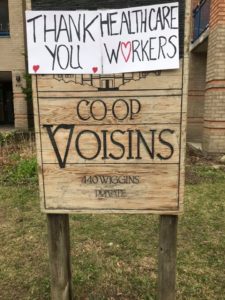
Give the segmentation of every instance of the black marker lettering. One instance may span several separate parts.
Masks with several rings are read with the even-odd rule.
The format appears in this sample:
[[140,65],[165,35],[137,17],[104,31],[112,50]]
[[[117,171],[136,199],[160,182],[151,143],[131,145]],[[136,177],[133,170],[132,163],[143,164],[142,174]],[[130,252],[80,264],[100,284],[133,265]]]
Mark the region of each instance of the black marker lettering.
[[81,14],[79,14],[77,25],[75,24],[74,20],[71,16],[70,14],[69,17],[69,28],[70,40],[72,43],[73,39],[72,27],[74,28],[76,35],[76,36],[79,42],[81,39]]
[[119,35],[119,32],[117,32],[117,33],[113,31],[113,24],[116,24],[117,22],[117,21],[112,19],[112,17],[116,15],[117,17],[118,13],[116,12],[114,13],[110,13],[109,16],[110,30],[110,34],[111,36],[118,35]]
[[147,30],[147,9],[144,10],[144,14],[143,16],[143,11],[141,11],[141,33],[144,32],[148,31]]
[[125,25],[127,33],[129,34],[130,33],[129,22],[128,20],[125,12],[122,12],[121,22],[120,35],[124,33],[123,31],[124,31],[123,29],[124,25]]
[[53,59],[52,66],[52,70],[56,69],[55,68],[55,63],[57,51],[57,45],[55,46],[54,53],[46,44],[45,46],[47,50],[48,50],[51,55]]
[[84,13],[84,15],[83,23],[84,29],[83,42],[86,42],[87,37],[87,33],[88,33],[90,37],[94,42],[95,40],[89,29],[93,23],[97,20],[99,16],[98,15],[86,25],[86,17]]
[[70,67],[73,69],[83,69],[80,64],[80,45],[77,45],[77,55],[76,59],[77,63],[77,66],[73,66],[74,49],[74,48],[71,44],[70,48],[71,52],[70,50]]
[[177,11],[178,10],[178,6],[172,6],[171,9],[171,29],[178,29],[178,27],[174,24],[177,19],[178,18],[174,17],[174,14],[177,14],[176,10]]
[[[69,64],[69,55],[70,57],[69,51],[67,47],[68,46],[63,45],[59,45],[57,49],[57,56],[58,64],[61,69],[66,70],[68,68]],[[60,49],[63,49],[61,50],[65,49],[66,51],[64,55],[62,54],[62,50],[60,55]],[[62,58],[64,59],[66,63],[65,66],[62,66]]]
[[152,56],[153,54],[154,49],[155,51],[155,47],[152,47],[152,44],[155,39],[156,41],[156,37],[151,37],[149,40],[149,56],[150,60],[156,60],[157,58]]
[[66,21],[64,16],[62,15],[60,16],[59,27],[58,32],[56,38],[56,42],[58,42],[62,32],[65,32],[67,36],[68,42],[71,42],[70,38],[69,29],[68,29]]
[[57,35],[56,31],[57,25],[56,15],[54,15],[54,27],[52,28],[48,28],[47,30],[47,17],[48,16],[44,15],[44,42],[48,41],[47,40],[47,33],[52,32],[54,33],[54,41],[56,42],[57,40],[56,35]]
[[110,31],[109,20],[109,15],[107,12],[107,18],[108,19],[104,20],[103,19],[102,13],[100,13],[100,22],[101,34],[102,38],[104,36],[104,32],[103,25],[106,25],[107,27],[107,34],[110,35]]
[[162,49],[166,46],[167,42],[167,38],[163,36],[160,36],[159,39],[159,44],[158,59],[162,58],[161,57],[161,52],[164,59],[165,57],[166,59],[166,56],[164,52],[164,49]]
[[166,6],[165,5],[162,9],[163,18],[164,22],[163,28],[161,29],[165,29],[166,25],[165,24],[167,23],[168,28],[171,28],[170,20],[168,20],[168,18],[170,14],[170,7]]
[[121,42],[119,42],[117,50],[117,53],[115,49],[112,49],[111,54],[109,54],[106,44],[104,43],[105,50],[107,55],[108,60],[110,63],[111,65],[114,59],[116,63],[118,63],[119,53],[119,51],[121,46]]
[[170,58],[176,57],[175,56],[177,52],[177,48],[173,42],[172,40],[173,38],[177,39],[177,36],[174,35],[170,37],[168,41],[172,46],[174,50],[172,55],[169,55],[167,52],[167,56]]
[[[140,58],[138,50],[140,46],[140,41],[136,40],[133,40],[132,43],[132,55],[133,53],[132,58],[132,62],[136,61],[135,60],[135,54],[136,54],[139,61],[141,61],[141,58]],[[136,43],[136,47],[135,45]]]
[[43,16],[41,15],[39,15],[35,17],[27,20],[28,23],[33,22],[33,42],[36,43],[36,20],[40,18],[41,17]]

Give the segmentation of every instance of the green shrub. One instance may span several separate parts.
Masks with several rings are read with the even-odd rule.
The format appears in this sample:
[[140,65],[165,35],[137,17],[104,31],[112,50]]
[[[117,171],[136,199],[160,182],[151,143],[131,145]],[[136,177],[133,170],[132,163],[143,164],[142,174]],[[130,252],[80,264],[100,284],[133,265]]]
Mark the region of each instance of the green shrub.
[[15,135],[15,134],[14,130],[13,132],[8,132],[4,133],[0,132],[0,145],[1,147],[5,145],[5,143],[9,143],[10,142],[14,139]]
[[37,182],[37,163],[36,158],[30,158],[24,159],[16,157],[15,156],[15,160],[13,164],[5,167],[4,168],[2,172],[2,181],[4,184],[11,185],[18,184],[16,185],[21,185],[28,184],[26,185],[32,184],[36,184]]

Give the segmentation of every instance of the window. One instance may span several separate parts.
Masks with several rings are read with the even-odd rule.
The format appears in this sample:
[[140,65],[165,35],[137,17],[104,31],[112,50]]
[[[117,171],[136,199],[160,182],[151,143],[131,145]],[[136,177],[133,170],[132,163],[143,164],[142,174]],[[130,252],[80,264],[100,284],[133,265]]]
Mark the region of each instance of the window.
[[8,4],[8,0],[0,0],[0,36],[8,36],[9,34],[9,19]]

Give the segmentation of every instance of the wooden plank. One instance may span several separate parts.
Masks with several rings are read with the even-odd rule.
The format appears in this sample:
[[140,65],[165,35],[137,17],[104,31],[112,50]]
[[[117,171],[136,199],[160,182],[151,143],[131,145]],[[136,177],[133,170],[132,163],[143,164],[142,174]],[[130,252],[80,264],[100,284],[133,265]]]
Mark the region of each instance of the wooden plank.
[[[189,60],[190,34],[191,26],[190,26],[192,18],[192,4],[190,0],[186,0],[188,1],[185,1],[185,24],[184,45],[184,49],[183,68],[183,72],[182,74],[183,78],[182,95],[183,93],[182,100],[182,112],[181,133],[182,133],[180,141],[181,145],[186,145],[186,141],[187,123],[186,118],[187,120],[187,113],[186,115],[187,110],[188,96],[189,71]],[[179,192],[179,206],[181,211],[183,211],[184,188],[185,186],[185,165],[186,149],[185,147],[181,147],[180,155],[180,159]]]
[[[101,123],[102,124],[120,124],[124,123],[126,117],[126,123],[133,124],[142,124],[169,123],[178,124],[180,123],[181,103],[181,96],[168,97],[164,96],[158,98],[154,96],[143,97],[123,96],[123,98],[112,96],[103,100],[99,97],[93,98],[89,98],[85,95],[81,98],[61,98],[63,99],[56,98],[40,99],[39,103],[40,111],[39,110],[41,124],[76,124],[80,123],[85,124]],[[79,117],[79,114],[82,118],[82,121]],[[114,107],[114,114],[112,110]]]
[[[44,199],[45,201],[44,192],[43,174],[42,167],[43,162],[42,159],[42,152],[37,150],[37,160],[39,168],[38,169],[39,189],[39,190],[41,209],[44,209]],[[34,114],[35,137],[36,147],[36,149],[40,149],[42,147],[42,143],[40,133],[39,135],[40,129],[40,124],[39,120],[40,116],[38,114]],[[32,76],[32,82],[33,102],[33,108],[34,112],[38,112],[39,109],[38,104],[38,100],[37,83],[36,79],[37,80],[36,76]]]
[[[131,91],[135,91],[144,89],[151,90],[161,90],[182,89],[182,60],[180,60],[180,68],[177,70],[167,70],[159,72],[147,72],[125,73],[125,82],[122,74],[118,74],[104,75],[102,79],[112,79],[115,81],[115,85],[119,87],[121,91],[122,90]],[[90,92],[98,91],[99,87],[101,87],[101,76],[99,75],[59,75],[47,75],[43,76],[38,74],[39,83],[38,84],[40,91],[53,92],[57,91],[58,92],[62,91],[63,93],[69,91],[86,91],[84,92],[92,91]]]
[[175,300],[176,296],[176,252],[177,232],[178,216],[173,216],[167,215],[169,216],[160,216],[160,224],[159,245],[159,249],[158,284],[158,300]]
[[69,219],[68,215],[53,215],[47,214],[48,234],[48,242],[49,256],[51,279],[51,300],[72,300],[71,270],[70,255],[70,247],[69,224]]
[[[56,165],[47,164],[43,166],[44,171],[45,189],[45,208],[49,211],[53,211],[59,209],[70,211],[88,211],[92,210],[98,212],[102,210],[107,212],[122,210],[129,210],[135,212],[143,210],[147,211],[161,210],[178,211],[178,192],[178,165],[142,165],[137,168],[133,165],[119,165],[113,166],[113,174],[111,165],[68,165],[66,169],[61,169]],[[158,191],[153,193],[151,191]]]
[[[58,163],[57,148],[59,151],[59,155],[62,159],[66,153],[67,148],[68,152],[66,163],[112,163],[116,164],[127,163],[160,163],[164,164],[169,163],[179,163],[180,131],[180,125],[147,125],[114,125],[114,128],[110,125],[100,125],[96,126],[76,125],[72,128],[66,129],[60,128],[56,134],[52,137],[56,145],[54,150],[53,145],[50,139],[51,133],[47,133],[47,128],[42,128],[41,133],[42,147],[41,151],[43,159],[43,163]],[[53,126],[50,130],[53,132],[57,127]],[[121,145],[112,142],[112,137],[114,141]],[[72,134],[70,141],[70,133]]]
[[[99,90],[91,91],[90,90],[84,91],[78,91],[74,90],[66,91],[59,91],[55,90],[49,91],[45,91],[39,90],[39,97],[40,99],[44,99],[63,98],[63,99],[70,98],[78,98],[82,97],[95,98],[97,97],[102,98],[111,98],[112,96],[112,92],[115,97],[120,97],[120,98],[133,96],[134,97],[146,97],[150,96],[155,97],[167,96],[171,97],[178,96],[182,96],[182,89],[174,89],[170,88],[172,89],[154,89],[150,90],[146,89],[141,90],[125,91],[120,90],[118,91],[111,91],[111,93],[107,93],[104,91],[97,91]],[[76,89],[76,86],[73,88]],[[38,89],[40,88],[38,85]]]

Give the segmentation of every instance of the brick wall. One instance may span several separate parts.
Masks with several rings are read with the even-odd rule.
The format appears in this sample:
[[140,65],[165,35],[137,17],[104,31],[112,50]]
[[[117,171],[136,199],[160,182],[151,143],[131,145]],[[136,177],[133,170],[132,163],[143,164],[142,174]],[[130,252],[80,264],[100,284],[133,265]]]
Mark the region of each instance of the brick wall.
[[[27,129],[28,125],[27,116],[27,103],[25,99],[20,86],[25,84],[23,78],[26,71],[25,59],[24,18],[24,5],[25,1],[21,0],[9,0],[9,13],[10,33],[10,37],[0,37],[0,71],[11,71],[12,73],[13,94],[14,102],[14,106],[15,128],[23,129]],[[21,77],[21,82],[19,83],[15,80],[18,75]]]
[[206,53],[191,53],[190,56],[189,84],[188,105],[188,113],[187,136],[187,140],[194,142],[202,142],[203,131],[204,99],[205,95],[206,75]]
[[207,71],[205,100],[204,113],[204,129],[203,146],[205,151],[209,153],[225,153],[225,5],[224,0],[211,0],[210,28],[207,65]]
[[224,26],[225,22],[225,5],[224,0],[211,0],[211,8],[210,23],[210,27],[213,29],[219,25],[220,25]]
[[6,71],[23,70],[25,69],[24,46],[24,33],[23,10],[23,0],[9,0],[9,13],[10,33],[10,37],[0,37],[0,49],[1,53],[0,58],[0,71]]

